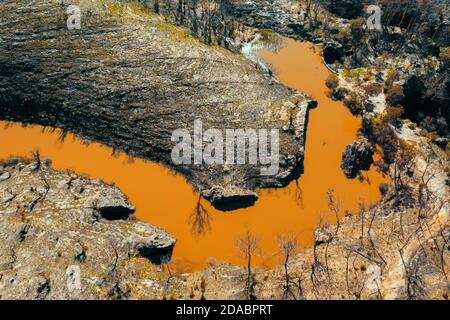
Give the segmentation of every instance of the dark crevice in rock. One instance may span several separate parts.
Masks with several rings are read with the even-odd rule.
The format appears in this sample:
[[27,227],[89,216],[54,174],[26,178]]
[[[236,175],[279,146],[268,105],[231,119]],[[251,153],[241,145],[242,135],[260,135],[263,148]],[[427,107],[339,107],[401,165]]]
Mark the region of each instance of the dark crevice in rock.
[[120,286],[120,282],[116,282],[112,289],[108,292],[108,296],[110,299],[117,300],[125,300],[129,298],[131,294],[131,290],[128,290],[124,291]]
[[87,255],[84,249],[81,253],[75,256],[74,260],[80,262],[80,263],[84,263],[87,257]]
[[27,221],[24,226],[23,226],[19,232],[19,238],[20,242],[26,241],[25,240],[28,234],[29,230],[31,226],[29,222]]
[[122,207],[118,206],[119,207],[106,207],[98,208],[97,210],[100,215],[107,220],[113,221],[114,220],[126,220],[128,219],[130,215],[134,213],[134,210],[130,210],[130,209],[126,207]]
[[343,154],[341,167],[344,171],[345,175],[349,178],[353,179],[357,176],[360,170],[369,170],[373,161],[374,150],[366,138],[360,136],[354,143],[347,146]]
[[212,203],[213,207],[221,211],[233,211],[235,210],[247,208],[252,206],[256,203],[256,199],[249,198],[251,199],[244,199],[241,197],[237,198],[231,198],[224,202],[214,203]]
[[154,264],[158,265],[165,264],[169,262],[170,262],[173,252],[173,247],[167,248],[157,249],[159,248],[146,247],[142,247],[138,249],[139,253],[139,255],[147,259],[153,263]]
[[38,300],[42,300],[46,299],[46,298],[50,292],[51,288],[50,280],[48,279],[46,279],[46,281],[38,287],[37,292],[36,299]]

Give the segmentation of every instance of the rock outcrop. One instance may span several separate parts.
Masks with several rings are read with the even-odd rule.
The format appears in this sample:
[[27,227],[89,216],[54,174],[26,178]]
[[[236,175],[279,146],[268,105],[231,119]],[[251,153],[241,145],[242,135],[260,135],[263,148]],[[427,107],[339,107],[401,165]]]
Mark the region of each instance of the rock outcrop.
[[[79,299],[120,298],[119,291],[125,296],[126,290],[120,287],[131,276],[121,271],[123,267],[136,259],[165,262],[169,259],[176,240],[163,229],[138,221],[130,215],[124,220],[123,216],[114,217],[115,213],[135,211],[127,199],[117,188],[100,181],[93,181],[70,174],[55,171],[43,164],[37,166],[33,163],[11,161],[0,166],[0,175],[9,174],[10,179],[0,182],[0,299],[55,299],[74,298]],[[103,216],[105,210],[111,213],[106,220]]]
[[[123,7],[116,1],[94,1],[80,0],[64,1],[64,6],[57,0],[34,1],[21,0],[15,1],[1,1],[0,10],[3,26],[0,30],[0,119],[60,128],[67,132],[72,132],[87,140],[100,142],[133,156],[160,162],[183,174],[199,190],[209,189],[216,185],[243,191],[243,195],[260,187],[272,187],[286,184],[303,157],[303,144],[293,132],[281,130],[291,121],[277,116],[279,107],[286,103],[308,107],[310,99],[283,86],[269,75],[262,72],[258,66],[239,55],[218,47],[210,47],[191,36],[187,30],[170,25],[162,18],[133,0]],[[280,159],[280,176],[261,176],[261,164],[235,165],[225,170],[223,165],[174,165],[170,154],[176,143],[171,140],[173,130],[186,128],[193,133],[194,120],[201,120],[205,129],[280,129],[280,153],[284,159],[295,159],[294,163]],[[68,30],[66,24],[68,16],[66,10],[70,4],[80,5],[81,13],[81,29]],[[307,109],[302,108],[302,117],[295,118],[299,126],[305,126]],[[124,218],[128,214],[120,210]]]
[[134,213],[135,209],[133,206],[131,206],[120,191],[115,189],[108,189],[96,196],[94,200],[94,204],[95,208],[100,214],[104,218],[110,220],[116,220],[120,219],[127,220],[130,214]]
[[227,189],[223,187],[219,186],[214,186],[213,188],[206,190],[202,191],[202,196],[216,206],[224,205],[232,203],[240,202],[244,202],[253,204],[258,198],[258,195],[254,192],[249,191],[235,188],[229,188]]
[[369,170],[371,165],[373,162],[374,149],[373,149],[368,141],[365,137],[359,137],[354,143],[347,146],[343,154],[341,167],[344,171],[345,175],[349,178],[355,178],[360,170]]

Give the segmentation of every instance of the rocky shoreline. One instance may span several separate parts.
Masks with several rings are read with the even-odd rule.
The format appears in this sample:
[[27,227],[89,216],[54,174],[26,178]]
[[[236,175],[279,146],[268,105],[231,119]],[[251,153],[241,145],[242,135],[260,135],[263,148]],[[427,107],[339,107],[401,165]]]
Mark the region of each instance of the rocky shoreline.
[[[217,47],[210,47],[189,35],[186,30],[168,24],[162,18],[133,1],[122,7],[114,1],[66,1],[79,5],[84,13],[81,30],[67,30],[65,23],[67,16],[59,1],[4,1],[0,6],[4,27],[0,32],[0,119],[49,126],[71,132],[89,141],[97,141],[133,156],[162,163],[184,175],[196,189],[204,193],[218,185],[226,189],[225,195],[230,195],[230,199],[240,199],[235,190],[242,190],[244,195],[261,187],[276,187],[285,185],[301,166],[303,159],[304,136],[302,132],[281,129],[290,125],[291,118],[280,112],[280,108],[294,114],[299,129],[306,126],[308,108],[315,103],[300,93],[289,90],[242,56]],[[176,166],[171,159],[171,151],[174,144],[171,140],[173,130],[181,128],[193,129],[194,120],[202,119],[204,127],[222,130],[226,128],[280,129],[280,170],[278,175],[266,177],[260,175],[260,165],[232,166],[226,169],[223,165],[205,166],[186,165]]]
[[[87,179],[68,172],[58,172],[51,169],[48,161],[41,161],[38,156],[32,161],[11,158],[0,165],[0,299],[83,299],[118,298],[126,296],[126,291],[120,290],[121,283],[131,277],[121,269],[133,259],[139,259],[156,263],[169,260],[176,241],[172,236],[162,229],[139,221],[132,215],[135,209],[118,189],[101,181]],[[67,284],[73,281],[73,287]]]

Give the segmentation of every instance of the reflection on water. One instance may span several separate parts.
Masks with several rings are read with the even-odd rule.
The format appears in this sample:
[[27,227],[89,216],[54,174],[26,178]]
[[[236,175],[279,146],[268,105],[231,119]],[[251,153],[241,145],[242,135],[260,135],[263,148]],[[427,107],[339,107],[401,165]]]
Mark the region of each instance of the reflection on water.
[[202,203],[202,198],[199,194],[197,204],[191,214],[188,221],[191,226],[192,232],[195,235],[201,235],[211,230],[210,215],[205,207]]
[[255,264],[261,267],[274,265],[280,262],[276,240],[280,234],[295,234],[303,248],[312,244],[313,231],[323,218],[335,223],[335,217],[327,203],[327,191],[334,190],[333,195],[343,208],[339,214],[343,215],[345,210],[356,211],[361,198],[367,205],[379,198],[378,186],[383,178],[373,169],[367,173],[365,181],[347,179],[340,168],[341,157],[345,146],[353,141],[360,126],[360,119],[352,116],[342,104],[331,100],[326,95],[325,80],[328,74],[327,69],[322,65],[320,55],[310,48],[310,44],[289,40],[278,52],[264,51],[259,55],[272,65],[279,80],[287,85],[313,96],[319,103],[318,107],[310,111],[303,175],[285,188],[273,190],[260,190],[260,198],[254,206],[234,211],[219,211],[201,198],[183,178],[160,165],[138,159],[131,159],[121,153],[111,156],[111,149],[96,143],[86,144],[68,134],[62,144],[59,140],[59,132],[45,131],[39,126],[24,128],[16,124],[6,127],[4,122],[0,127],[0,158],[14,156],[29,156],[33,150],[39,150],[42,157],[51,159],[55,169],[67,169],[109,182],[113,182],[126,194],[137,209],[136,214],[138,218],[164,228],[178,239],[173,255],[172,270],[181,271],[197,270],[205,266],[207,260],[226,261],[237,264],[244,264],[236,248],[236,241],[248,229],[260,239],[261,255],[255,259]]

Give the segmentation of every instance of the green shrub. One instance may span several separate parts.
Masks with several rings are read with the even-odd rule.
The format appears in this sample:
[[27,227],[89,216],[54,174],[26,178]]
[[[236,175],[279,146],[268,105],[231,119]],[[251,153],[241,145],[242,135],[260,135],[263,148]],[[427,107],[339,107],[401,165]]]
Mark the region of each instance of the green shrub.
[[390,69],[387,74],[386,80],[385,82],[388,87],[392,86],[394,82],[398,81],[400,78],[400,74],[397,70],[393,69]]
[[380,117],[375,118],[372,124],[372,137],[373,141],[381,147],[382,153],[382,157],[383,161],[387,164],[393,163],[395,155],[398,149],[398,142],[397,137],[394,131],[390,125],[386,122],[383,116],[378,116]]
[[386,95],[386,99],[387,103],[391,106],[395,105],[399,103],[405,98],[402,86],[394,85],[387,90]]
[[347,88],[341,87],[339,87],[333,91],[333,98],[335,98],[337,100],[341,100],[345,98],[350,92]]
[[328,77],[326,81],[326,86],[330,89],[332,90],[338,87],[339,83],[339,79],[337,75],[333,73],[331,73]]
[[381,86],[378,84],[372,83],[368,83],[364,88],[366,94],[370,96],[375,96],[379,94],[383,91]]
[[404,111],[402,107],[400,106],[394,107],[391,106],[387,107],[382,117],[382,121],[385,123],[388,123],[392,125],[397,126],[399,125],[399,120]]
[[351,112],[355,115],[361,114],[363,107],[362,101],[360,99],[355,93],[351,93],[351,94],[347,96],[344,100],[344,104],[349,108]]

